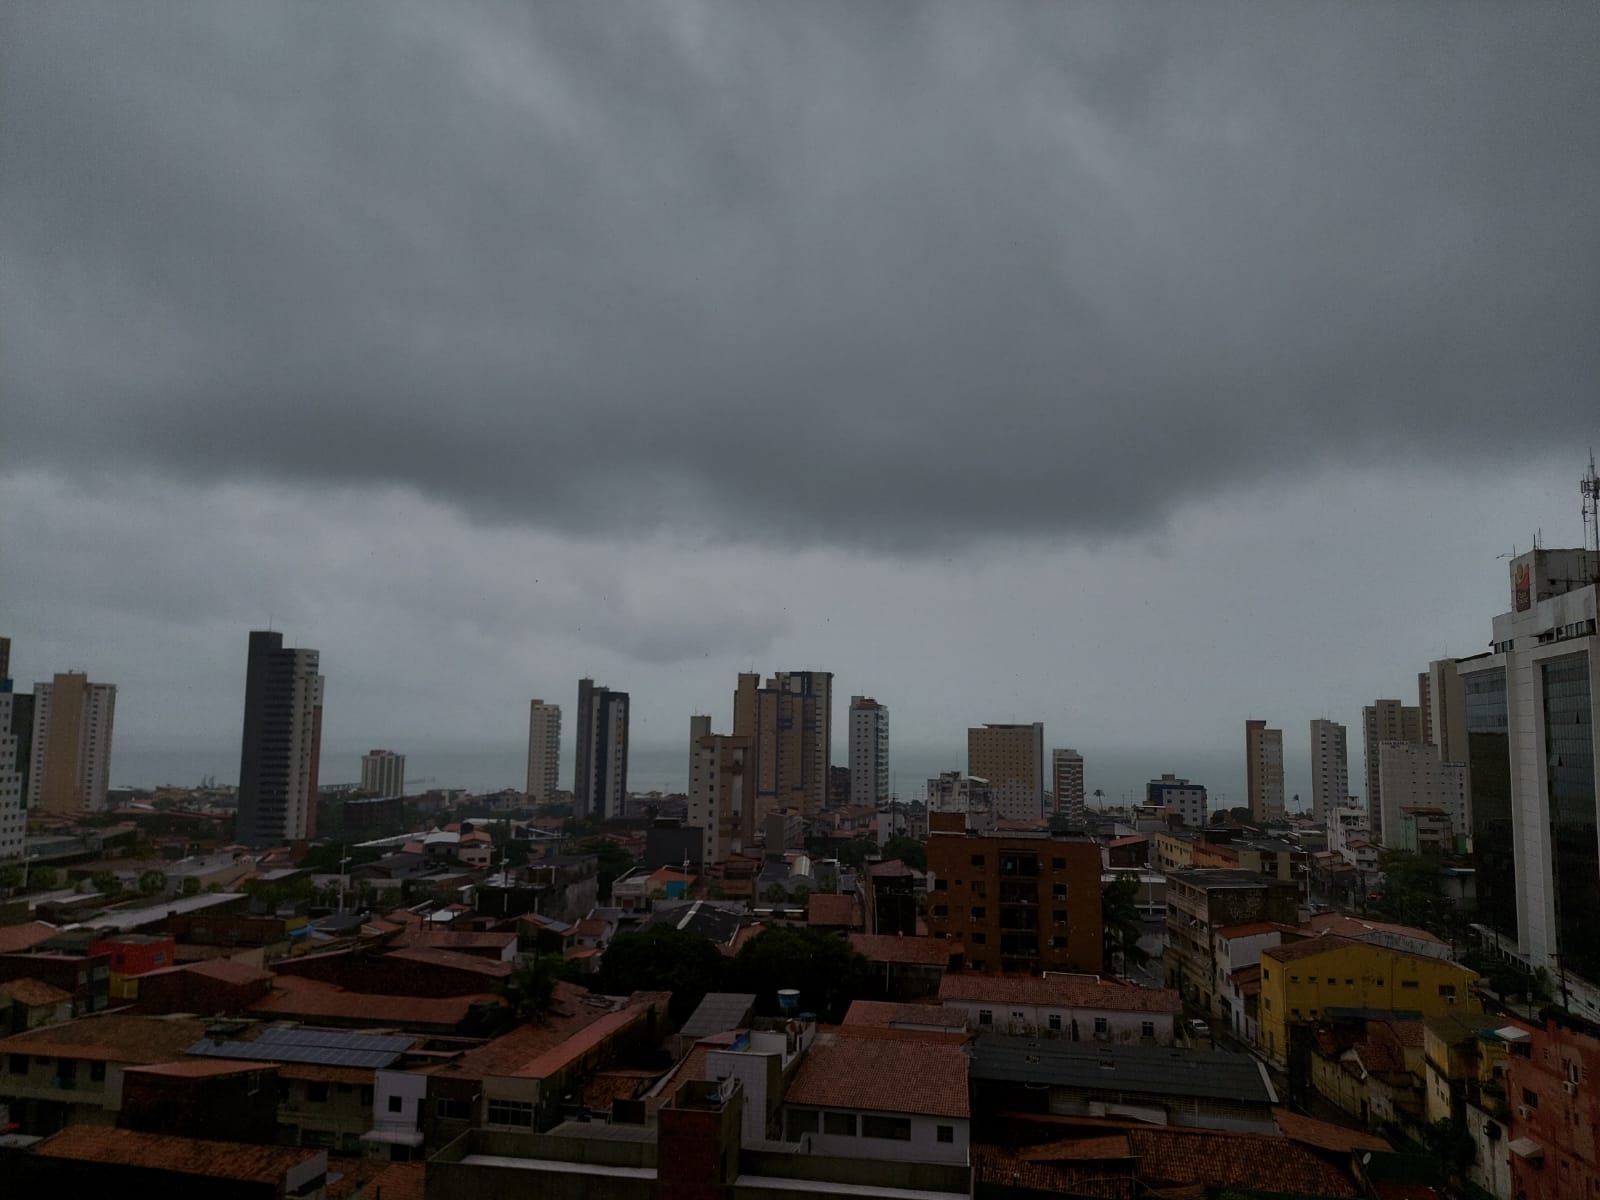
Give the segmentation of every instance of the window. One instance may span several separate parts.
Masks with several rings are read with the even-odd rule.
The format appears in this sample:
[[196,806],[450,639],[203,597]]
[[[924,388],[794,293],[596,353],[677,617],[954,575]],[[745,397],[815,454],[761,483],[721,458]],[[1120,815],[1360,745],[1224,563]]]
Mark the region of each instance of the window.
[[856,1113],[824,1112],[823,1117],[823,1132],[830,1135],[856,1137]]
[[1307,978],[1308,984],[1312,985],[1316,985],[1318,982],[1318,977],[1312,976]]
[[103,1061],[92,1061],[89,1067],[89,1077],[92,1082],[104,1082],[106,1075],[106,1063]]
[[947,891],[949,887],[949,880],[940,878],[935,880],[934,887],[935,891]]
[[1062,870],[1066,868],[1066,861],[1064,857],[1053,857],[1052,862],[1052,868],[1055,870]]
[[1141,1023],[1141,1038],[1152,1039],[1155,1037],[1155,1023],[1152,1021],[1145,1021]]
[[1289,980],[1291,984],[1298,984],[1300,981],[1299,976],[1291,974]]
[[972,866],[981,867],[985,865],[985,856],[980,854],[976,854],[971,856],[970,862]]
[[982,932],[974,932],[971,936],[971,941],[976,944],[986,944],[986,935]]
[[75,1088],[77,1063],[70,1059],[59,1059],[57,1063],[57,1070],[56,1077],[61,1088]]
[[947,1144],[953,1143],[954,1139],[954,1131],[953,1126],[945,1125],[938,1125],[936,1128],[936,1138],[937,1142]]
[[1013,1010],[1011,1014],[1011,1019],[1015,1022],[1023,1022],[1025,1018],[1024,1012],[1020,1010]]
[[374,1091],[372,1086],[363,1086],[360,1090],[360,1103],[362,1107],[366,1108],[372,1105],[374,1097]]
[[948,914],[948,906],[943,904],[933,906],[930,910],[930,915],[936,918],[945,918]]
[[532,1102],[490,1098],[488,1105],[487,1120],[489,1124],[531,1127],[533,1123],[533,1106]]
[[1056,948],[1067,948],[1069,945],[1069,938],[1063,935],[1056,935],[1052,937],[1052,946]]
[[1063,1025],[1062,1015],[1059,1013],[1051,1013],[1048,1017],[1048,1028],[1052,1030],[1058,1031],[1062,1029]]
[[1108,1019],[1104,1017],[1096,1017],[1094,1020],[1094,1032],[1097,1034],[1104,1034],[1108,1032]]
[[1052,887],[1052,898],[1058,900],[1065,900],[1067,897],[1067,885],[1063,884],[1054,884]]
[[306,1097],[308,1102],[315,1103],[327,1103],[329,1091],[327,1082],[309,1082],[306,1086]]
[[1344,981],[1345,986],[1349,987],[1354,985],[1354,980],[1350,978],[1346,978]]
[[1400,982],[1403,990],[1415,990],[1419,988],[1419,982],[1415,980],[1404,980]]
[[973,906],[971,910],[971,917],[976,920],[986,918],[986,906]]
[[788,1129],[791,1142],[804,1134],[817,1132],[819,1128],[819,1114],[816,1110],[802,1109],[791,1109],[788,1115]]
[[403,1110],[403,1098],[398,1095],[390,1095],[387,1101],[387,1108],[390,1113],[401,1113]]
[[13,1054],[8,1057],[8,1071],[13,1074],[27,1074],[29,1070],[29,1056],[22,1054]]
[[862,1116],[861,1129],[863,1137],[892,1140],[909,1141],[911,1136],[911,1123],[909,1118],[866,1114]]
[[1536,1109],[1538,1106],[1538,1096],[1536,1092],[1525,1088],[1522,1093],[1522,1100],[1523,1104],[1531,1109]]
[[980,1009],[978,1015],[978,1022],[980,1026],[987,1026],[993,1024],[993,1015],[992,1010]]
[[1067,910],[1061,909],[1055,909],[1053,912],[1053,923],[1058,926],[1065,926],[1068,922],[1068,914]]
[[435,1112],[438,1119],[451,1120],[465,1120],[470,1119],[470,1105],[467,1100],[456,1098],[440,1098],[435,1105]]

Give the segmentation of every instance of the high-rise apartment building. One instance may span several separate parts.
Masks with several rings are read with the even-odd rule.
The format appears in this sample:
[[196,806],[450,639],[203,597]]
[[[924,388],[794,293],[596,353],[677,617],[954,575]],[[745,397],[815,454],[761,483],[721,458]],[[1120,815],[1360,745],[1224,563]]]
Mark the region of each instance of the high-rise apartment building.
[[1044,815],[1045,770],[1042,722],[1029,724],[988,724],[968,729],[968,775],[987,780],[997,816],[1011,819],[1038,820]]
[[1448,815],[1454,841],[1462,845],[1470,835],[1466,764],[1443,762],[1436,746],[1420,742],[1388,741],[1379,745],[1379,809],[1385,834],[1379,843],[1389,849],[1402,848],[1402,814],[1406,808],[1438,807]]
[[81,672],[56,674],[52,682],[35,684],[31,758],[27,797],[28,807],[48,815],[71,817],[106,809],[116,694],[115,685],[91,683]]
[[19,740],[13,731],[16,698],[9,672],[10,638],[0,638],[0,861],[22,856],[26,850],[26,809],[22,770],[19,760]]
[[754,740],[747,736],[713,734],[708,716],[691,716],[690,763],[687,817],[688,826],[702,830],[702,866],[723,862],[734,854],[746,854],[754,851],[758,831],[764,832],[753,793],[754,774],[750,769]]
[[251,631],[249,640],[238,799],[238,840],[249,846],[266,846],[315,838],[324,682],[317,650],[284,646],[281,632]]
[[1052,750],[1051,758],[1052,790],[1054,798],[1054,815],[1063,818],[1075,824],[1083,821],[1086,816],[1086,797],[1084,781],[1084,763],[1082,755],[1073,748],[1057,748]]
[[757,673],[740,673],[734,700],[734,736],[750,738],[755,801],[759,824],[766,813],[793,807],[809,818],[828,804],[831,749],[832,672],[801,671],[776,673],[760,687]]
[[989,786],[986,780],[963,775],[958,771],[949,771],[926,781],[926,804],[928,813],[963,814],[967,831],[989,832],[995,829],[995,811]]
[[1002,835],[967,833],[958,816],[930,814],[930,834],[927,848],[930,883],[927,923],[931,935],[963,946],[966,966],[976,971],[1034,973],[1053,970],[1098,975],[1102,968],[1101,879],[1100,846],[1086,838],[1039,834]]
[[1310,740],[1312,775],[1312,814],[1318,821],[1325,821],[1333,808],[1346,804],[1349,796],[1348,754],[1347,733],[1345,725],[1326,719],[1313,719],[1310,723]]
[[629,694],[596,686],[591,678],[580,679],[575,737],[574,814],[580,819],[608,820],[622,817],[627,791],[629,720]]
[[849,741],[850,803],[877,807],[888,802],[890,794],[889,741],[889,709],[874,699],[858,695],[852,697],[849,712]]
[[536,698],[530,701],[526,793],[530,802],[536,804],[549,803],[555,799],[558,791],[561,747],[561,708]]
[[1369,809],[1370,831],[1374,838],[1383,843],[1383,835],[1380,790],[1380,747],[1383,742],[1399,741],[1413,743],[1424,741],[1420,706],[1408,706],[1395,699],[1380,699],[1363,708],[1363,740],[1366,787],[1365,799]]
[[[1600,845],[1596,832],[1598,807],[1595,764],[1600,754],[1600,726],[1595,719],[1595,698],[1600,695],[1600,640],[1595,622],[1600,601],[1600,555],[1584,549],[1536,549],[1511,560],[1511,609],[1493,619],[1492,652],[1455,663],[1463,684],[1478,919],[1504,937],[1502,946],[1559,981],[1563,972],[1600,984],[1600,923],[1594,916],[1595,896],[1600,893]],[[1584,1007],[1581,1014],[1594,1021],[1600,1012]]]
[[1463,762],[1467,760],[1467,737],[1465,687],[1454,658],[1433,661],[1419,678],[1425,682],[1421,690],[1425,703],[1419,705],[1419,731],[1421,739],[1437,748],[1442,762]]
[[1183,825],[1192,828],[1204,827],[1208,814],[1208,796],[1206,787],[1169,773],[1147,783],[1146,805],[1163,809],[1167,814],[1177,816]]
[[1282,819],[1285,813],[1284,794],[1284,776],[1281,729],[1268,728],[1265,720],[1246,720],[1247,800],[1252,820],[1267,821]]
[[362,756],[360,789],[380,797],[404,796],[405,792],[405,756],[389,749],[374,749]]

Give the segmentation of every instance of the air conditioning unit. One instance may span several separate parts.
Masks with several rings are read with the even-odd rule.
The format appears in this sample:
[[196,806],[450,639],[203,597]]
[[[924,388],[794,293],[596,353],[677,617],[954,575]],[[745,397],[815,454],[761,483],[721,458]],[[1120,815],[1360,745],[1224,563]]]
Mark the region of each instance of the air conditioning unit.
[[1519,1118],[1526,1120],[1530,1118],[1531,1114],[1531,1109],[1526,1105],[1518,1105],[1517,1111]]
[[1569,1096],[1578,1094],[1578,1083],[1570,1079],[1563,1081],[1564,1089]]

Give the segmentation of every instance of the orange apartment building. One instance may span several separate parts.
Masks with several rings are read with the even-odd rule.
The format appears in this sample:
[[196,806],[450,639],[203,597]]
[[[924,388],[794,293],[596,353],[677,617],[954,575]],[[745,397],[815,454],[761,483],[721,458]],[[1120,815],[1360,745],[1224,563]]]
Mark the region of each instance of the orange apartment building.
[[961,944],[965,969],[992,972],[1064,971],[1097,974],[1102,971],[1101,858],[1099,845],[1085,838],[1042,833],[966,834],[962,814],[930,814],[928,926],[931,935]]

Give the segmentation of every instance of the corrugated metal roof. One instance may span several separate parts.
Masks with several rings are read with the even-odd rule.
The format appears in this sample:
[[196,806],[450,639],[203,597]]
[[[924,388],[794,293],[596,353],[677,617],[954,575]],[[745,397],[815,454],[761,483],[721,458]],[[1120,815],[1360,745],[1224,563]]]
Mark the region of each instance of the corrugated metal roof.
[[1249,1055],[1217,1051],[1088,1042],[1041,1040],[983,1034],[972,1046],[971,1077],[976,1079],[1176,1096],[1190,1096],[1270,1105],[1276,1099],[1256,1060]]

